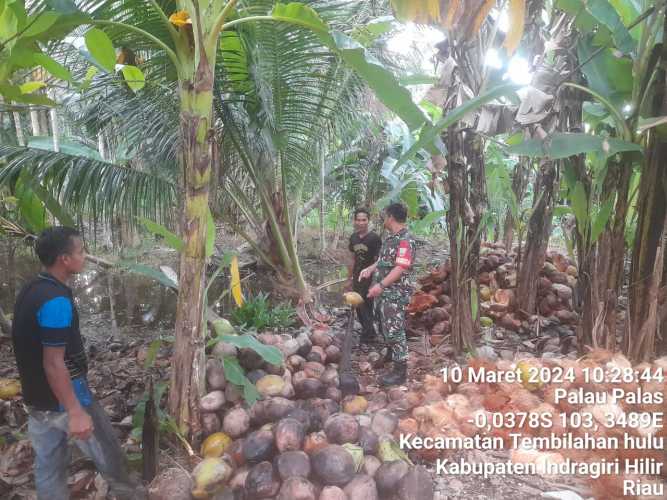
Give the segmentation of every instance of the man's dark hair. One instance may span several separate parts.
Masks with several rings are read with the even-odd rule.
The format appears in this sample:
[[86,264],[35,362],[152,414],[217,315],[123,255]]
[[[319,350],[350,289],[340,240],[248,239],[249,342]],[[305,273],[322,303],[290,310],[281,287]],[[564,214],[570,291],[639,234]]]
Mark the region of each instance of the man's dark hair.
[[404,204],[398,202],[392,203],[385,208],[386,215],[391,215],[397,222],[402,223],[406,222],[407,216],[407,209]]
[[63,226],[58,226],[45,229],[39,236],[35,245],[35,250],[42,264],[47,267],[52,266],[60,255],[66,254],[72,251],[73,247],[73,243],[72,239],[76,237],[80,237],[80,233],[74,228]]
[[369,220],[370,218],[370,211],[366,208],[360,207],[362,208],[357,208],[354,212],[354,219],[356,219],[357,215],[361,213],[366,215]]

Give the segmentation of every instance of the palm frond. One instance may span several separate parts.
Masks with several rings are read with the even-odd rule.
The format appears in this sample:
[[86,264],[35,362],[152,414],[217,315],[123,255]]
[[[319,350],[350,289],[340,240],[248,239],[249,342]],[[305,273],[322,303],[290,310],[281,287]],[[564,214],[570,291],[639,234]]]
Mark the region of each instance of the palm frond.
[[[287,169],[289,182],[297,182],[316,165],[319,150],[333,138],[337,129],[341,129],[358,120],[359,97],[363,94],[363,86],[319,40],[316,36],[306,30],[279,23],[262,23],[252,26],[246,26],[236,34],[229,35],[229,50],[225,53],[225,39],[218,74],[216,105],[220,116],[222,107],[228,108],[227,115],[241,120],[237,128],[244,131],[244,139],[240,142],[269,155],[275,168],[281,163]],[[349,14],[363,2],[329,1],[310,1],[310,5],[331,24],[350,30]],[[270,11],[273,1],[243,3],[249,14]],[[243,97],[236,99],[234,93],[243,88]]]
[[20,173],[24,171],[37,180],[55,196],[64,207],[72,213],[89,214],[94,218],[110,221],[113,215],[122,213],[131,218],[139,216],[161,221],[169,220],[170,209],[176,204],[177,188],[171,179],[151,172],[134,169],[127,165],[121,165],[79,156],[38,149],[0,145],[0,185],[12,185]]

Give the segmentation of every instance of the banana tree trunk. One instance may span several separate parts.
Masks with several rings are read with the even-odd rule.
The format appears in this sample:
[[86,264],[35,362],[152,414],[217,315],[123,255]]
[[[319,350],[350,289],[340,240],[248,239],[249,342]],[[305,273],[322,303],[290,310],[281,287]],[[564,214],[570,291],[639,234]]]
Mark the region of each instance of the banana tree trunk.
[[617,187],[617,197],[612,225],[610,244],[611,251],[609,268],[607,282],[609,288],[613,289],[618,297],[623,281],[623,275],[625,256],[625,236],[626,222],[629,206],[629,195],[630,181],[632,177],[632,165],[630,161],[626,160],[619,165],[621,169]]
[[471,292],[472,274],[476,269],[471,269],[469,259],[471,250],[468,235],[469,230],[468,226],[474,224],[474,216],[468,203],[468,175],[466,171],[466,165],[463,133],[452,126],[447,132],[447,147],[448,151],[447,166],[447,171],[449,186],[450,206],[447,216],[449,228],[451,272],[450,283],[452,303],[451,339],[456,353],[460,353],[465,349],[472,349],[475,323],[472,312]]
[[[611,250],[610,246],[612,237],[613,224],[607,223],[606,227],[599,237],[595,246],[595,272],[600,277],[606,277],[609,271],[611,255]],[[620,170],[617,162],[610,161],[603,181],[602,188],[599,199],[599,203],[603,203],[611,196],[615,196]],[[598,288],[597,292],[600,297],[604,296],[607,286],[607,279],[598,279]],[[609,222],[613,220],[610,218]]]
[[213,76],[213,67],[202,52],[197,69],[191,79],[181,81],[181,110],[180,114],[183,163],[184,167],[184,203],[181,224],[181,234],[185,245],[181,254],[179,278],[179,292],[177,305],[175,329],[175,343],[169,399],[169,408],[180,429],[184,434],[198,438],[201,432],[199,402],[204,393],[205,371],[205,343],[204,302],[206,257],[205,249],[211,167],[211,115]]
[[[590,232],[579,226],[578,220],[575,227],[575,245],[577,254],[578,272],[577,284],[581,307],[579,311],[582,319],[576,329],[579,353],[583,355],[586,346],[598,346],[598,341],[602,332],[601,325],[596,329],[596,321],[600,312],[599,296],[598,292],[599,288],[598,281],[601,278],[596,275],[596,267],[594,247],[590,240]],[[572,160],[577,181],[583,185],[587,201],[591,199],[591,179],[586,169],[584,156],[580,155]]]
[[466,277],[470,285],[471,318],[474,325],[474,331],[479,331],[479,288],[475,282],[479,261],[482,237],[481,230],[482,216],[488,208],[488,197],[486,187],[486,177],[484,155],[484,147],[481,136],[474,134],[467,134],[466,149],[466,157],[470,164],[469,174],[470,178],[470,203],[473,214],[473,221],[468,227],[467,236],[469,245],[467,268],[470,275]]
[[646,164],[642,172],[639,191],[639,204],[638,208],[639,216],[635,237],[630,276],[629,301],[629,313],[628,318],[631,329],[626,329],[626,337],[624,341],[625,353],[630,349],[643,324],[648,316],[650,304],[650,283],[662,234],[663,222],[667,213],[666,198],[667,170],[663,167],[667,159],[667,142],[660,140],[659,135],[655,134],[652,147],[650,147]]
[[604,330],[607,334],[602,347],[611,350],[616,350],[617,315],[616,310],[622,285],[625,259],[625,231],[628,208],[630,180],[632,175],[632,166],[628,158],[624,158],[619,164],[615,165],[617,176],[615,184],[616,200],[614,214],[610,225],[603,237],[597,244],[599,264],[597,274],[602,285],[598,295],[602,303],[605,326]]
[[[524,195],[527,183],[528,171],[525,164],[527,160],[522,158],[516,164],[513,172],[512,181],[512,189],[519,208]],[[507,208],[503,231],[503,243],[505,248],[508,253],[512,252],[512,247],[514,240],[514,234],[517,222],[514,214],[510,208]]]
[[[653,305],[651,280],[655,273],[657,259],[663,235],[663,228],[667,214],[667,170],[664,165],[667,160],[667,140],[654,130],[650,130],[647,154],[641,178],[639,190],[639,204],[637,208],[639,215],[635,237],[630,275],[628,327],[625,330],[624,351],[637,361],[643,359],[647,352],[653,352],[654,346],[643,343],[641,351],[637,349],[638,341]],[[664,19],[663,44],[659,69],[657,73],[652,116],[659,116],[667,114],[667,72],[664,67],[667,63],[667,18]],[[662,279],[654,285],[659,286]]]
[[535,182],[533,208],[528,224],[525,250],[521,258],[521,265],[517,275],[517,301],[519,309],[527,314],[534,315],[536,308],[537,286],[538,282],[537,278],[544,264],[551,229],[554,199],[558,183],[557,169],[554,162],[546,160],[541,163]]

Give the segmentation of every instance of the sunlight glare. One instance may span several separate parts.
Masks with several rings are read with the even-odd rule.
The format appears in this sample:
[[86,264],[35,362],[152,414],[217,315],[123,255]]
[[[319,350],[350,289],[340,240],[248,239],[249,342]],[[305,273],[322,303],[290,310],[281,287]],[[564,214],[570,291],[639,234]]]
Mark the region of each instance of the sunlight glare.
[[490,48],[486,54],[485,61],[485,65],[495,69],[499,69],[502,68],[503,64],[502,60],[499,55],[497,50],[494,48]]
[[522,85],[528,85],[532,80],[532,74],[527,60],[523,57],[519,56],[515,56],[510,60],[506,76],[514,83]]

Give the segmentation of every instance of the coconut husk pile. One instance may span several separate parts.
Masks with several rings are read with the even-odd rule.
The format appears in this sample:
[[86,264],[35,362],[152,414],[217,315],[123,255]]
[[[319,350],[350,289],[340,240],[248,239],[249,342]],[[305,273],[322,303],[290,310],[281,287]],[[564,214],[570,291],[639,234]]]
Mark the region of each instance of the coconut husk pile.
[[[469,382],[467,367],[463,368],[463,380],[458,384],[439,376],[427,375],[418,390],[409,392],[405,397],[410,406],[404,417],[399,420],[397,432],[430,438],[449,437],[497,436],[502,440],[512,462],[536,464],[537,472],[552,480],[557,477],[547,475],[546,464],[558,464],[567,460],[592,463],[612,462],[618,458],[621,462],[621,474],[602,475],[599,479],[586,478],[596,499],[663,498],[646,495],[623,495],[623,480],[639,480],[644,484],[651,484],[665,480],[667,455],[664,449],[642,449],[640,444],[634,448],[624,445],[624,434],[637,438],[655,438],[664,440],[667,436],[667,426],[651,424],[643,426],[628,423],[607,427],[605,423],[608,414],[613,414],[617,423],[633,414],[666,415],[667,405],[664,398],[667,388],[667,382],[657,380],[657,373],[667,374],[667,357],[634,366],[623,355],[602,350],[596,350],[581,359],[543,359],[524,357],[512,361],[500,360],[493,362],[486,359],[474,358],[469,360],[468,366],[476,370],[485,369],[486,373],[495,372],[520,371],[520,380],[515,383],[491,383]],[[620,445],[613,449],[562,449],[530,449],[523,447],[512,448],[510,433],[519,433],[523,436],[548,436],[551,432],[557,437],[570,432],[573,436],[618,437]],[[480,428],[475,425],[475,417],[486,416],[490,423],[492,413],[518,416],[524,413],[531,415],[545,415],[554,425],[531,425],[528,417],[524,422],[505,420],[505,424]],[[630,373],[652,374],[650,379],[627,382],[617,381],[594,384],[584,379],[584,368],[601,370],[607,380],[612,380],[613,373],[629,373],[624,370],[633,369]],[[663,464],[661,476],[624,473],[624,460],[651,459]],[[569,402],[555,396],[558,389],[608,395],[607,403]],[[572,372],[575,379],[546,383],[534,383],[528,376],[531,368],[547,370],[551,374]],[[614,391],[622,388],[627,394],[640,392],[663,396],[662,402],[642,402],[629,396],[613,403],[609,396]],[[409,451],[411,458],[433,461],[439,458],[451,458],[457,450],[436,450],[422,449]],[[592,416],[592,426],[580,425],[577,415],[587,413]],[[570,417],[563,426],[562,414]]]
[[[516,254],[512,253],[508,254],[502,244],[490,243],[482,243],[477,279],[479,289],[480,311],[480,323],[482,327],[488,327],[494,324],[512,332],[523,333],[530,331],[531,317],[517,308],[516,299],[517,274],[516,269]],[[450,279],[451,268],[449,259],[438,267],[418,279],[420,289],[414,294],[408,307],[408,334],[415,336],[428,335],[432,345],[439,345],[449,333],[451,316]],[[577,270],[570,259],[556,252],[548,251],[544,265],[538,278],[538,311],[539,315],[550,320],[552,324],[575,325],[578,320],[578,315],[573,309],[572,297],[577,281]]]
[[[434,481],[425,467],[413,465],[392,439],[398,424],[398,416],[384,408],[388,403],[386,394],[378,392],[367,398],[361,395],[342,397],[339,387],[338,366],[341,356],[342,335],[337,335],[326,324],[318,324],[310,331],[303,330],[296,336],[265,333],[256,336],[263,344],[278,347],[286,360],[281,366],[269,365],[252,349],[239,349],[225,342],[216,343],[209,356],[206,376],[208,393],[201,399],[202,425],[207,436],[199,452],[204,459],[194,467],[190,480],[174,469],[166,470],[154,480],[149,490],[152,498],[174,500],[172,482],[191,481],[181,497],[238,499],[369,500],[377,499],[430,500],[434,497]],[[250,407],[243,399],[241,389],[227,381],[221,358],[235,355],[262,397]]]

